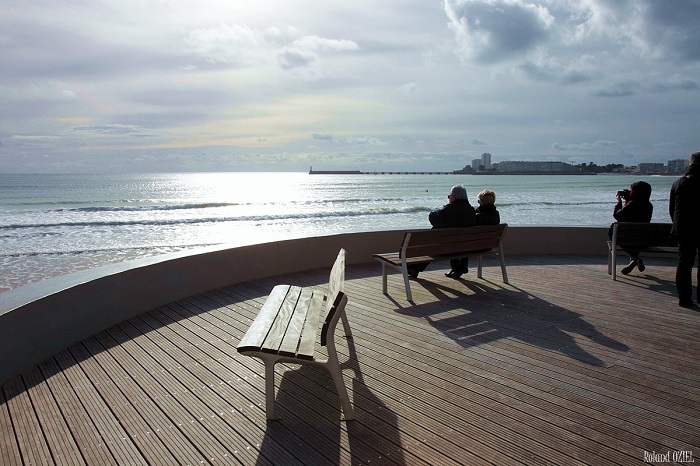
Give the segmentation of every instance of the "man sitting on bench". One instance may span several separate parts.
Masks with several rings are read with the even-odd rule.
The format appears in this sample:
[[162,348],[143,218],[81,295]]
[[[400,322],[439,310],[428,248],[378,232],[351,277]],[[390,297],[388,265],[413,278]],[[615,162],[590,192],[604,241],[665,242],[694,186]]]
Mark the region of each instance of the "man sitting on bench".
[[[455,185],[451,190],[448,196],[449,202],[439,210],[430,212],[428,219],[431,224],[434,228],[467,227],[476,225],[476,215],[475,210],[469,202],[466,189],[463,185]],[[456,279],[468,271],[468,258],[450,259],[451,271],[445,275]],[[408,266],[408,273],[410,277],[416,278],[421,271],[425,270],[429,263]]]

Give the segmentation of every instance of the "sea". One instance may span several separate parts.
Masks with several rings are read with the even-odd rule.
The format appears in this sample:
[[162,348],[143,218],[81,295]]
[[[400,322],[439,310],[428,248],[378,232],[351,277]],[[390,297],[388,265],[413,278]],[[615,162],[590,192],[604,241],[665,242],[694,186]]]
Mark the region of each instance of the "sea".
[[364,174],[356,175],[293,173],[236,173],[72,174],[0,174],[0,294],[30,283],[103,265],[215,245],[242,245],[293,237],[382,230],[428,228],[428,212],[445,205],[451,187],[460,183],[466,187],[471,203],[476,206],[477,192],[488,188],[496,192],[496,203],[503,222],[516,226],[539,225],[607,227],[611,222],[616,192],[639,180],[652,184],[653,222],[670,222],[668,210],[669,189],[677,177],[613,175],[574,176],[544,175],[464,175]]

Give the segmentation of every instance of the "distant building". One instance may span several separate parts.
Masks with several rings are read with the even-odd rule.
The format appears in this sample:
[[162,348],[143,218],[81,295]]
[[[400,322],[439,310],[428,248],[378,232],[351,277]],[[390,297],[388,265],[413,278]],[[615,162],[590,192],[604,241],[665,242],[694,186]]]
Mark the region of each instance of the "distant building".
[[536,161],[503,161],[499,163],[498,168],[499,172],[504,173],[508,172],[521,173],[577,173],[581,171],[577,168],[570,164],[562,162]]
[[481,159],[473,159],[471,163],[472,169],[474,171],[479,171],[481,164],[482,166]]
[[639,173],[644,174],[656,174],[665,173],[666,169],[663,163],[639,163],[638,167]]
[[491,154],[489,153],[483,153],[481,156],[481,166],[482,164],[484,170],[489,170],[491,167]]
[[676,159],[674,160],[669,160],[667,164],[668,172],[672,174],[681,174],[686,172],[689,165],[689,159]]

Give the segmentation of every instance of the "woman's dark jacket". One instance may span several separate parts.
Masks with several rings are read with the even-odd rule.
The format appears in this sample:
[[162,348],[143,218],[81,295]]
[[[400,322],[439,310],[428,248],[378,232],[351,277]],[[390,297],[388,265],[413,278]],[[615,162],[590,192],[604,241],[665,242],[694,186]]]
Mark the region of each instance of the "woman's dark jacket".
[[500,223],[500,214],[496,208],[495,204],[488,204],[484,205],[481,205],[475,209],[477,224],[480,225],[496,225]]
[[647,223],[651,222],[653,211],[653,205],[647,200],[638,200],[632,199],[623,207],[621,202],[617,203],[614,210],[613,217],[619,222],[640,222]]
[[[653,211],[653,205],[647,200],[640,200],[630,199],[623,208],[621,200],[615,205],[613,216],[617,222],[632,222],[647,223],[651,222]],[[614,224],[611,224],[608,232],[608,236],[611,240],[612,238]]]
[[429,216],[429,220],[433,228],[467,227],[476,225],[476,212],[467,199],[458,199],[453,202],[436,211],[430,212]]
[[680,239],[691,238],[698,238],[700,235],[700,167],[692,164],[686,175],[675,181],[671,188],[669,204],[669,213],[673,222],[672,234]]

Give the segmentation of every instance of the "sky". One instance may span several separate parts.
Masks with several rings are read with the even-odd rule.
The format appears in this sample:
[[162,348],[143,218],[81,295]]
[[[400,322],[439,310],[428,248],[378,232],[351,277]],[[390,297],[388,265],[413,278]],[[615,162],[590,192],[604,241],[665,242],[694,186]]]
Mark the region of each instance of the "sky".
[[578,164],[663,162],[684,157],[700,149],[700,0],[398,0],[384,1],[352,0],[1,0],[0,5],[0,173],[233,171],[382,170],[458,170],[488,151],[495,163],[507,160],[557,160]]

